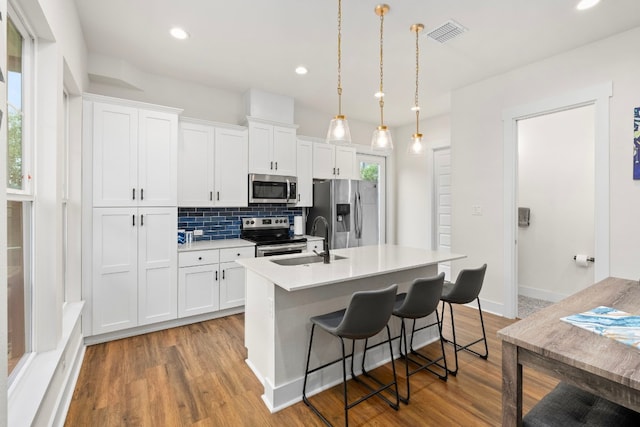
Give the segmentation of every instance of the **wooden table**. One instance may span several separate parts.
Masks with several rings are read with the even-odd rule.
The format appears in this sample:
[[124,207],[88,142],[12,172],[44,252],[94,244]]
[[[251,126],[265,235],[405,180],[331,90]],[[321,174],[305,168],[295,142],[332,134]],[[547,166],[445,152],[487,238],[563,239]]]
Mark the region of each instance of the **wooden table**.
[[498,332],[498,337],[502,339],[502,388],[503,426],[522,426],[522,366],[531,367],[640,413],[640,350],[634,348],[562,321],[561,317],[587,311],[598,306],[612,307],[633,314],[640,314],[640,284],[636,281],[617,278],[608,278],[598,283]]

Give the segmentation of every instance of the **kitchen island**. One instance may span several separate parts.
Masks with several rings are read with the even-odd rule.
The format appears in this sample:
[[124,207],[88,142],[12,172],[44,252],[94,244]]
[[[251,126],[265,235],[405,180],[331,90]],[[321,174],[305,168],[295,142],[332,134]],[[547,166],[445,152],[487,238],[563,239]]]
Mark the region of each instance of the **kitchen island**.
[[[264,387],[263,401],[273,413],[301,400],[307,349],[311,325],[309,317],[345,308],[355,291],[380,289],[394,283],[398,283],[398,292],[404,292],[415,278],[437,275],[438,263],[465,257],[445,251],[434,251],[390,245],[377,245],[355,248],[331,250],[332,258],[330,265],[321,262],[296,265],[279,265],[276,261],[307,257],[309,254],[243,259],[236,261],[246,268],[245,343],[247,350],[247,362]],[[311,356],[311,366],[317,366],[340,357],[339,340],[327,334],[319,333],[314,338],[314,350]],[[341,367],[337,364],[309,376],[307,388],[309,396],[342,381]],[[383,345],[367,352],[367,367],[371,368],[389,362],[390,356]],[[413,346],[417,348],[435,339],[435,331],[426,330],[417,336]],[[400,327],[398,319],[391,319],[392,336],[398,336]],[[360,366],[360,353],[356,355],[355,366]],[[381,334],[371,339],[372,344],[382,338]],[[361,350],[361,343],[356,349],[356,354]],[[399,347],[396,339],[393,348]]]

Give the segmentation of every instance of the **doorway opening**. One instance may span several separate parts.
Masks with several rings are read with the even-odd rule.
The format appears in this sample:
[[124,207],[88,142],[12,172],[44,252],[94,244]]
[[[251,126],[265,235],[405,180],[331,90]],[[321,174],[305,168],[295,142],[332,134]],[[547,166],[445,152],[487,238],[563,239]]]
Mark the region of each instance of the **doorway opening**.
[[594,120],[595,108],[593,104],[583,106],[517,121],[518,183],[517,193],[518,207],[517,262],[517,290],[518,294],[517,317],[523,318],[548,305],[589,286],[594,283],[594,270],[591,263],[577,263],[573,258],[580,253],[592,257],[594,252]]
[[[378,234],[378,242],[382,244],[386,243],[386,170],[385,166],[386,162],[386,157],[379,156],[357,153],[357,162],[361,180],[372,182],[377,188],[377,210],[378,208],[377,224],[370,224],[364,223],[362,227],[369,227],[374,230],[377,226]],[[363,203],[368,202],[364,199]]]
[[607,83],[503,111],[504,143],[504,199],[503,203],[504,213],[504,267],[503,298],[504,304],[503,315],[508,318],[515,318],[517,310],[518,282],[518,252],[516,248],[518,240],[518,201],[517,197],[518,175],[518,121],[547,114],[593,104],[594,112],[594,184],[594,257],[597,262],[593,265],[594,281],[599,281],[609,276],[609,251],[610,241],[609,225],[610,219],[609,208],[610,204],[609,199],[609,99],[612,95],[612,81]]

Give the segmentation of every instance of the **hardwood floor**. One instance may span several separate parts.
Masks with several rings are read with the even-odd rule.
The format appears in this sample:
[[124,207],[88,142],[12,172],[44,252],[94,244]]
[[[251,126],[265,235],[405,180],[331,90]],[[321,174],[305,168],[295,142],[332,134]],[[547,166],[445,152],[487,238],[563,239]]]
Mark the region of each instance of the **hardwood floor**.
[[[88,347],[68,414],[65,426],[323,426],[322,422],[301,402],[274,414],[270,413],[260,398],[263,388],[244,361],[246,353],[243,343],[243,314],[228,317]],[[460,372],[445,383],[427,372],[411,376],[411,403],[395,411],[379,399],[370,399],[349,411],[350,426],[445,426],[452,425],[475,426],[496,426],[501,424],[501,345],[495,332],[514,321],[485,313],[485,324],[489,341],[489,359],[485,360],[460,352]],[[525,369],[524,394],[524,413],[557,384],[556,380]],[[336,426],[343,426],[342,387],[338,386],[310,398]],[[471,331],[473,337],[480,332],[477,310],[455,306],[458,341],[465,341]],[[400,386],[404,387],[404,364],[398,360],[395,365],[399,375]],[[380,376],[391,376],[391,365],[387,364],[373,372]],[[350,381],[349,396],[356,398],[360,386]],[[425,351],[439,351],[439,344],[431,344]],[[448,360],[453,360],[453,353],[448,351]]]

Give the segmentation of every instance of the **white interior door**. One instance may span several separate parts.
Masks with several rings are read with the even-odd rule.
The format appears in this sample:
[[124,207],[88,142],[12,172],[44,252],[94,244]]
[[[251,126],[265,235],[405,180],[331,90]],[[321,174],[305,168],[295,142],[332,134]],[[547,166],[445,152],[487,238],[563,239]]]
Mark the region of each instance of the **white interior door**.
[[[434,201],[435,213],[434,218],[435,226],[434,241],[434,247],[439,250],[451,250],[451,160],[450,147],[434,150],[433,158],[434,188]],[[438,269],[439,273],[444,271],[446,280],[451,280],[451,269],[450,262],[440,263]]]

